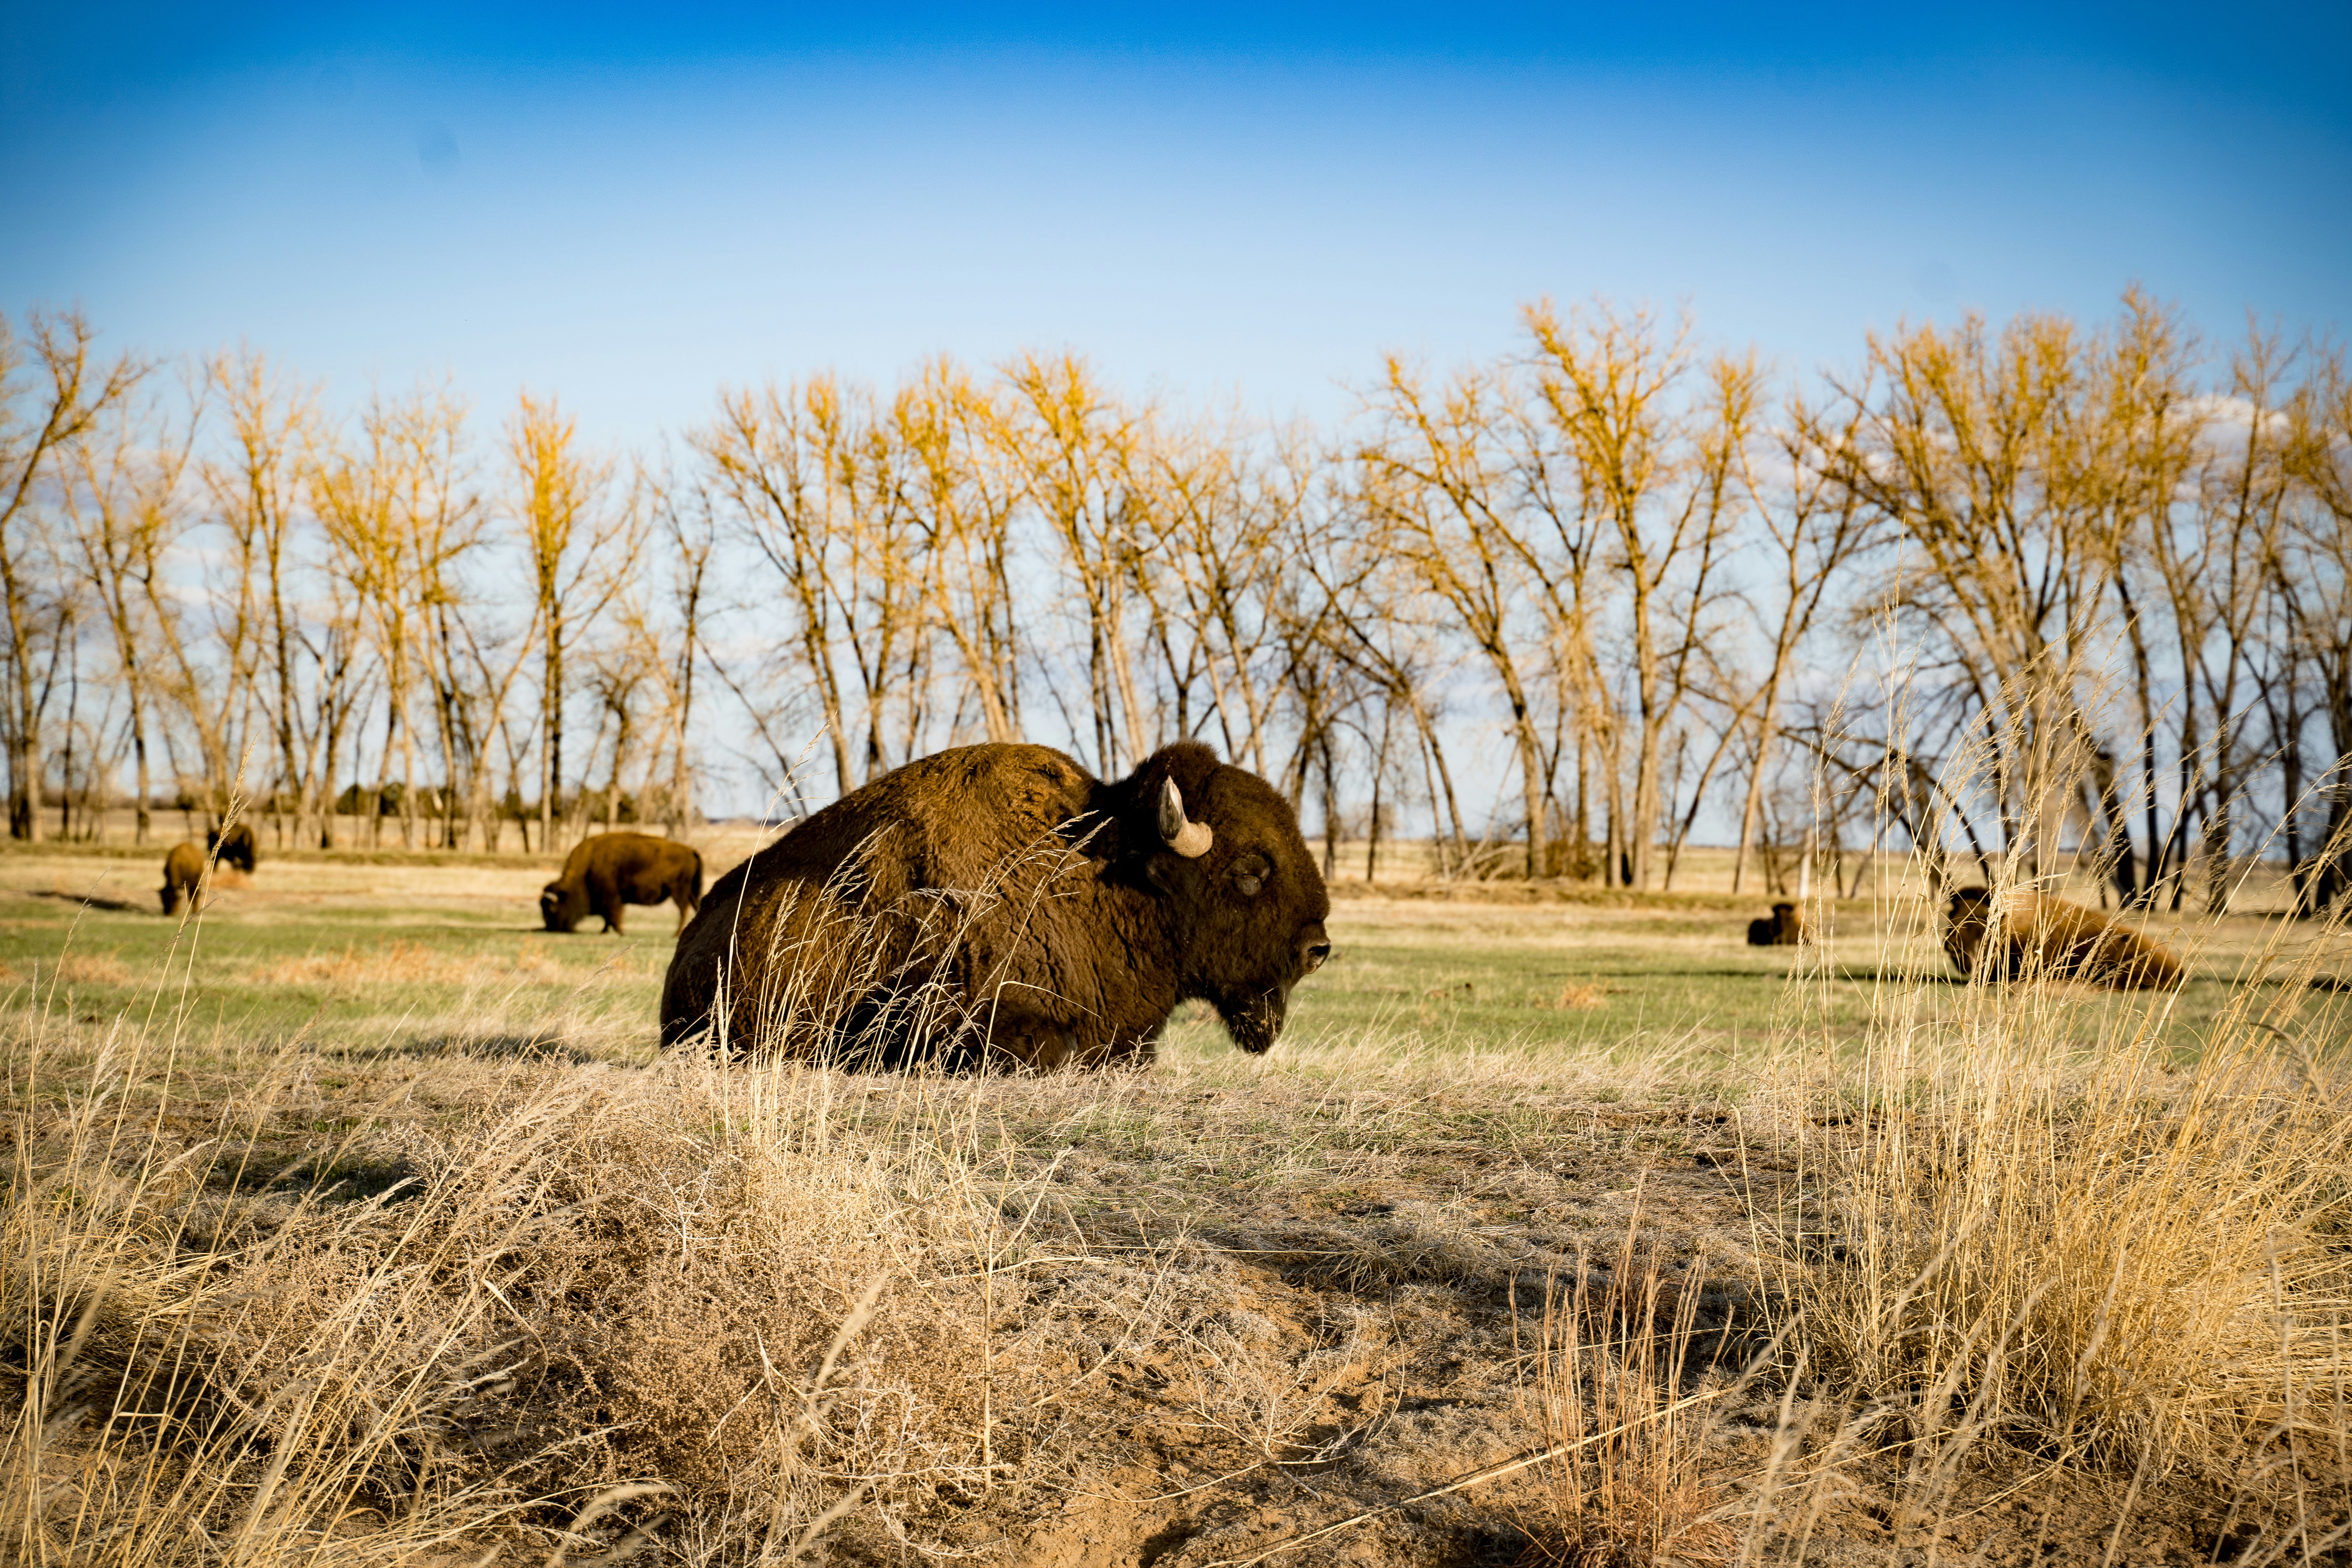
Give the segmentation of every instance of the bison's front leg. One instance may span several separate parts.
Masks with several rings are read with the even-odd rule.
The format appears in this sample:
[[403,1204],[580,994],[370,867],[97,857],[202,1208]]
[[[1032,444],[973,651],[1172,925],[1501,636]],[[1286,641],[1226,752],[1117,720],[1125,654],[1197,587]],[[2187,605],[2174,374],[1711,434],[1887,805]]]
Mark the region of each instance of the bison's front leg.
[[592,875],[589,883],[593,908],[604,918],[605,933],[624,934],[625,891],[616,879]]

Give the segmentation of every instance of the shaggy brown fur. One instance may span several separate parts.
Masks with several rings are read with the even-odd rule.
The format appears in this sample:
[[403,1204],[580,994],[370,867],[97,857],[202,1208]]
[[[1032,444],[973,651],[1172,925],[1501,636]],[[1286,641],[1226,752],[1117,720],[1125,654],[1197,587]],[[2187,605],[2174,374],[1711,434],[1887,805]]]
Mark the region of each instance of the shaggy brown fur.
[[1171,1009],[1188,997],[1209,1001],[1243,1049],[1263,1053],[1278,1037],[1292,986],[1328,957],[1328,893],[1286,801],[1255,774],[1220,763],[1207,746],[1187,742],[1161,750],[1123,781],[1098,782],[1064,753],[1036,745],[989,744],[948,751],[902,767],[816,814],[720,879],[679,942],[661,999],[662,1039],[675,1046],[704,1033],[721,1049],[770,1049],[860,1066],[1051,1067],[1149,1058]]
[[163,886],[159,890],[163,911],[168,916],[176,913],[184,898],[195,907],[199,889],[206,870],[206,858],[204,850],[192,841],[184,841],[173,847],[167,853],[164,864]]
[[248,822],[239,821],[222,830],[207,831],[206,849],[215,855],[218,864],[230,867],[248,874],[254,871],[257,862],[257,846],[254,830]]
[[1790,902],[1776,902],[1771,907],[1772,912],[1769,917],[1752,921],[1748,929],[1748,944],[1753,946],[1793,946],[1801,944],[1809,934],[1808,925],[1799,906]]
[[545,928],[551,931],[570,932],[590,913],[603,917],[606,932],[623,933],[625,904],[655,905],[672,900],[678,908],[681,932],[702,900],[702,861],[697,849],[677,841],[637,833],[612,833],[587,837],[569,854],[561,876],[543,889],[540,903]]
[[2036,972],[2127,989],[2170,989],[2181,984],[2186,974],[2180,962],[2166,948],[2097,911],[2045,896],[2029,895],[2002,914],[1997,950],[1981,959],[1991,930],[1991,892],[1987,888],[1972,887],[1955,890],[1948,903],[1945,947],[1948,957],[1964,977],[2017,978]]

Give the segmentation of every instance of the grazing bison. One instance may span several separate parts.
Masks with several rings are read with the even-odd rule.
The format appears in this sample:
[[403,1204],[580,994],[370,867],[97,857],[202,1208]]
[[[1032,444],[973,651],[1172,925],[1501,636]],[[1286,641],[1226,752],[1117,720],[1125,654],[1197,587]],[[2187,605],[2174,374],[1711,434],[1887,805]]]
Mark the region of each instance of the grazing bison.
[[208,831],[205,848],[213,854],[218,864],[230,867],[248,874],[255,870],[257,861],[257,847],[255,834],[249,822],[238,821],[225,828]]
[[[2000,914],[1996,935],[1991,890],[1980,886],[1956,889],[1947,906],[1946,953],[1964,977],[2017,978],[2036,972],[2127,989],[2168,989],[2180,985],[2186,974],[2179,961],[2166,948],[2099,912],[2050,897],[2028,894]],[[1988,941],[1997,944],[1989,956],[1985,951]]]
[[1799,905],[1790,902],[1776,902],[1771,907],[1771,916],[1752,921],[1748,926],[1748,945],[1761,947],[1801,945],[1811,932]]
[[192,841],[184,841],[172,847],[167,853],[164,863],[163,886],[159,890],[163,911],[167,916],[176,914],[184,897],[192,910],[198,907],[198,893],[207,868],[204,850]]
[[625,904],[655,905],[672,900],[677,905],[681,931],[702,899],[702,864],[698,850],[677,841],[637,833],[612,833],[584,838],[569,855],[560,877],[544,887],[539,904],[547,931],[571,933],[582,919],[593,913],[604,917],[605,932],[622,933]]
[[719,1050],[768,1050],[858,1067],[1038,1068],[1149,1060],[1171,1010],[1186,998],[1207,1001],[1244,1051],[1265,1052],[1281,1031],[1292,986],[1328,958],[1328,893],[1286,801],[1257,775],[1219,762],[1208,746],[1185,742],[1160,751],[1118,782],[1097,781],[1064,753],[1036,745],[996,743],[950,750],[903,766],[817,813],[721,879],[678,942],[661,997],[662,1040],[672,1047],[700,1037]]

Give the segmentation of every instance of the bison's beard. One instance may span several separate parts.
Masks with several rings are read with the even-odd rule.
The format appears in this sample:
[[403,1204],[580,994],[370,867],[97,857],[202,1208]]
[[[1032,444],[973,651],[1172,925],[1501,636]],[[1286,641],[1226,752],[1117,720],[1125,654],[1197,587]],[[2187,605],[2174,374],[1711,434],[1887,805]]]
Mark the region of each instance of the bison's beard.
[[1286,1015],[1287,988],[1279,986],[1260,995],[1235,1002],[1219,999],[1216,1004],[1219,1015],[1234,1044],[1250,1054],[1263,1054],[1271,1048],[1278,1037]]

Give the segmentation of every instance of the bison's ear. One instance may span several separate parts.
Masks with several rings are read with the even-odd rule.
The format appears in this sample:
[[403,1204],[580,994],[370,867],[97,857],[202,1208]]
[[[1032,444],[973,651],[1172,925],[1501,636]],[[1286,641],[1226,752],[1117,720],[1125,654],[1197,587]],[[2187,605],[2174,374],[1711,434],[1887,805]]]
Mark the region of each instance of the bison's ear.
[[1207,825],[1188,820],[1180,789],[1171,776],[1163,776],[1158,808],[1158,825],[1160,836],[1164,844],[1177,855],[1189,858],[1197,858],[1208,851],[1213,841],[1213,832]]

